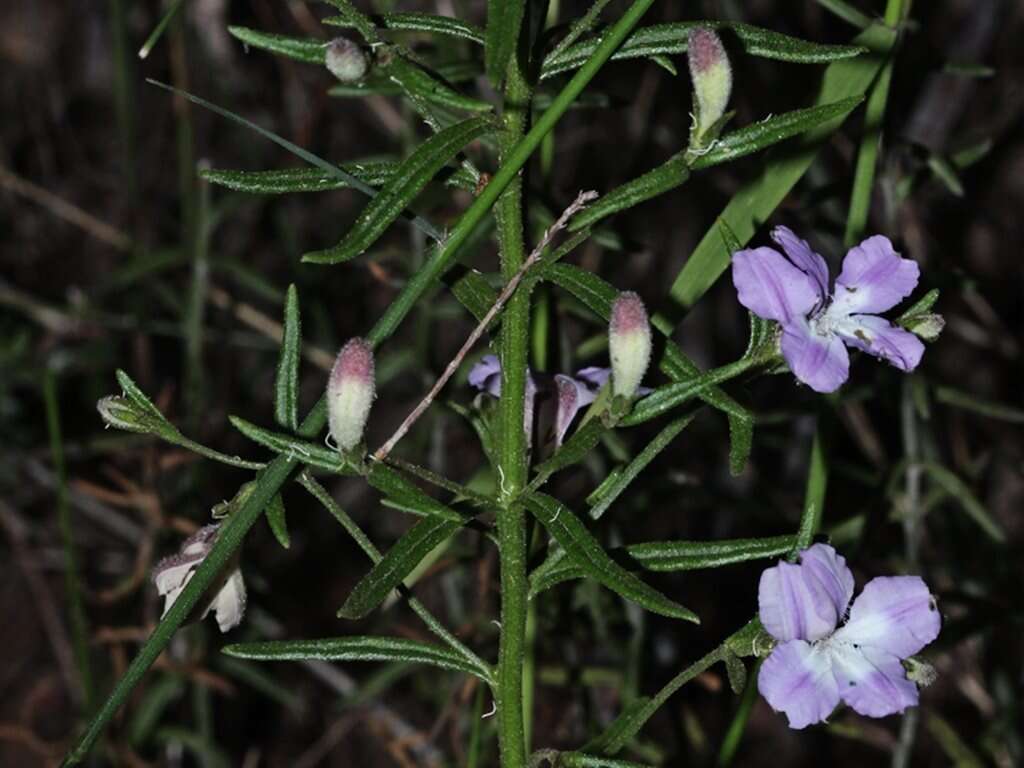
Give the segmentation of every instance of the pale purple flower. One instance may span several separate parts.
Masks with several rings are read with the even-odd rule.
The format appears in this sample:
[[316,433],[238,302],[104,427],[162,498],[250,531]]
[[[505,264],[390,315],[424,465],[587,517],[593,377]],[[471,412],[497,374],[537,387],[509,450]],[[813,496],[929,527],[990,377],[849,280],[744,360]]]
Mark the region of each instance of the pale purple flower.
[[764,571],[759,584],[759,614],[762,625],[778,642],[759,670],[758,689],[775,711],[786,713],[791,728],[799,729],[825,720],[841,701],[862,715],[880,717],[898,713],[918,703],[918,690],[901,663],[935,639],[940,631],[940,617],[933,597],[922,579],[915,576],[879,577],[870,581],[850,607],[855,581],[844,560],[830,545],[816,544],[801,552],[799,563],[782,562]]
[[586,384],[575,378],[562,374],[558,374],[554,377],[557,390],[557,407],[555,421],[555,445],[556,449],[561,446],[567,432],[579,410],[593,403],[597,395],[597,389],[592,389]]
[[[153,579],[159,594],[165,598],[164,614],[170,609],[192,577],[195,571],[210,552],[218,534],[219,523],[202,527],[184,541],[178,553],[160,560],[154,568]],[[241,622],[245,611],[247,596],[245,584],[237,562],[223,577],[213,597],[208,600],[197,619],[203,619],[213,610],[221,632],[227,632]]]
[[904,372],[914,371],[923,355],[923,343],[913,334],[876,315],[893,307],[914,290],[920,276],[916,262],[900,257],[887,237],[874,235],[848,251],[832,295],[828,293],[829,279],[826,261],[790,230],[781,226],[772,230],[772,239],[781,246],[786,256],[769,247],[740,250],[733,254],[733,280],[741,303],[760,318],[777,321],[782,327],[781,351],[794,375],[817,392],[833,392],[848,379],[849,360],[846,345],[883,359]]

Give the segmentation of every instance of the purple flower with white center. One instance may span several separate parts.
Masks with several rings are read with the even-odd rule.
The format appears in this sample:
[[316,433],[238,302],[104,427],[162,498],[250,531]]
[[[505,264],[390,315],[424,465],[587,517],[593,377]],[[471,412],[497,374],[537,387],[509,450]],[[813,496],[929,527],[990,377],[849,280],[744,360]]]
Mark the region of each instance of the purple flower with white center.
[[924,351],[923,343],[913,334],[875,314],[892,308],[913,291],[919,280],[919,267],[914,261],[900,257],[887,237],[874,235],[848,251],[831,297],[828,292],[829,277],[825,260],[789,229],[781,226],[772,230],[772,238],[786,254],[767,247],[741,250],[732,255],[733,279],[740,302],[758,317],[779,322],[782,328],[781,351],[795,377],[816,391],[825,393],[837,390],[848,378],[849,361],[846,345],[885,360],[902,371],[909,372],[917,367]]
[[557,408],[555,420],[555,445],[556,449],[561,446],[567,432],[579,410],[593,403],[597,395],[597,390],[592,389],[584,383],[577,379],[563,374],[558,374],[554,377],[557,390]]
[[[219,530],[219,523],[202,527],[184,541],[178,553],[163,559],[156,564],[153,571],[153,579],[159,594],[165,598],[164,614],[170,609],[192,577],[195,571],[211,551]],[[226,632],[239,624],[244,616],[247,594],[243,577],[236,561],[235,566],[230,568],[222,578],[211,599],[205,605],[197,619],[202,620],[213,610],[221,632]]]
[[[908,678],[902,662],[938,637],[941,622],[934,598],[921,578],[914,576],[878,577],[870,581],[850,607],[855,580],[844,560],[830,545],[816,544],[801,552],[799,563],[782,562],[764,571],[759,584],[759,614],[762,625],[779,642],[759,669],[758,688],[773,709],[786,714],[791,728],[799,729],[825,720],[841,700],[863,716],[880,717],[898,713],[918,703],[918,687]],[[839,626],[850,608],[846,622]]]

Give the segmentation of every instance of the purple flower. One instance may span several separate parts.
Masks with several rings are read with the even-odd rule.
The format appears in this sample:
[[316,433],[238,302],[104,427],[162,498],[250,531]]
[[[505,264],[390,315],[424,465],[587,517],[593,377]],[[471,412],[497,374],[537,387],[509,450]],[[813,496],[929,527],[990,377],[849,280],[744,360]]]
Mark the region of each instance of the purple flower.
[[781,246],[786,256],[769,247],[740,250],[733,254],[733,280],[741,303],[757,316],[779,322],[782,328],[781,352],[797,378],[819,392],[833,392],[848,379],[849,360],[846,345],[883,359],[906,373],[913,370],[919,363],[925,347],[915,335],[876,315],[893,307],[914,290],[919,278],[918,264],[900,257],[887,237],[879,235],[870,237],[848,251],[831,297],[828,292],[829,275],[825,261],[789,229],[781,226],[772,230],[772,239]]
[[844,560],[830,545],[816,544],[801,552],[799,564],[783,562],[762,572],[759,588],[759,614],[762,625],[779,642],[759,669],[758,688],[774,710],[785,713],[791,728],[799,729],[825,720],[841,700],[863,716],[878,717],[898,713],[918,703],[918,688],[908,678],[901,661],[913,655],[937,637],[941,620],[934,600],[923,580],[915,576],[879,577],[870,581],[853,603],[846,621],[839,629],[853,595],[854,579]]

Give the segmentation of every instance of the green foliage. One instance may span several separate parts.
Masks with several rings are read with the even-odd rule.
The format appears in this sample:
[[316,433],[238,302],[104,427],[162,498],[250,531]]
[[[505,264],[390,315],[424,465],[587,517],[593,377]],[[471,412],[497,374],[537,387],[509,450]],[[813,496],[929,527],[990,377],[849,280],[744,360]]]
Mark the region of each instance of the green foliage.
[[516,50],[519,40],[519,32],[525,10],[525,0],[487,0],[487,22],[485,56],[486,72],[492,83],[497,86],[503,79],[510,58]]
[[301,353],[301,320],[299,310],[297,287],[292,283],[287,292],[284,316],[283,334],[275,380],[275,419],[280,426],[293,430],[297,429],[298,418],[299,369]]
[[349,636],[345,637],[308,640],[274,641],[225,645],[223,652],[232,657],[260,661],[283,661],[308,660],[350,662],[382,661],[387,662],[403,662],[429,665],[449,670],[462,672],[480,677],[480,672],[457,654],[442,647],[402,638]]
[[669,617],[699,623],[699,619],[693,612],[665,596],[639,579],[616,562],[586,528],[576,515],[552,497],[533,492],[526,497],[525,502],[528,509],[544,526],[566,553],[566,557],[588,577],[648,610]]
[[[747,55],[788,62],[809,64],[826,63],[856,57],[866,51],[862,46],[825,45],[802,40],[768,30],[741,23],[707,21],[659,24],[641,28],[632,33],[611,59],[618,60],[665,55],[678,55],[686,52],[689,31],[696,26],[706,26],[734,34]],[[554,54],[545,59],[541,75],[542,80],[577,67],[590,56],[602,38],[596,38],[580,42]]]
[[338,612],[339,618],[358,619],[364,617],[383,602],[389,595],[432,550],[452,536],[464,524],[440,517],[432,516],[421,520],[412,527],[357,584]]
[[315,263],[330,264],[346,261],[359,255],[369,248],[400,215],[432,178],[467,144],[493,127],[492,121],[484,116],[470,119],[450,127],[434,135],[421,144],[395,171],[392,177],[371,200],[342,241],[336,247],[304,255],[303,261]]

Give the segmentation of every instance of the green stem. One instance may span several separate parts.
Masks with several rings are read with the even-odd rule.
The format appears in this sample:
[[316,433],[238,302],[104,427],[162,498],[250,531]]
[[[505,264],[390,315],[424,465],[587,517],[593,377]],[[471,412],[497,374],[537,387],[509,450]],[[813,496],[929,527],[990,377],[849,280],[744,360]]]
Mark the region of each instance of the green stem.
[[[436,249],[422,269],[414,275],[368,334],[371,344],[378,345],[392,334],[418,300],[454,262],[458,253],[502,193],[517,176],[545,135],[550,132],[583,90],[635,26],[655,0],[637,0],[606,34],[591,57],[575,74],[532,128],[508,153],[505,161],[492,179],[459,220],[448,239]],[[297,466],[297,460],[279,455],[258,474],[252,494],[224,525],[216,543],[168,612],[163,617],[78,741],[65,758],[65,766],[80,763],[119,708],[169,642],[174,633],[240,545],[245,535],[261,514],[266,505],[285,483]],[[300,426],[299,436],[312,438],[319,434],[326,422],[326,404],[322,396]]]
[[68,500],[68,491],[61,430],[59,407],[55,377],[53,371],[47,368],[43,380],[43,390],[51,453],[57,482],[57,514],[65,557],[67,601],[69,609],[72,640],[81,689],[81,700],[84,712],[92,712],[94,697],[89,651],[89,631],[80,590],[77,555],[74,544],[73,528]]
[[[518,291],[508,302],[503,314],[500,342],[502,378],[502,396],[499,401],[499,427],[498,468],[501,479],[497,525],[500,553],[501,593],[501,626],[498,669],[498,722],[501,763],[504,768],[519,768],[526,765],[528,750],[525,733],[523,687],[528,599],[526,517],[524,508],[515,501],[527,481],[530,428],[524,429],[525,395],[528,363],[530,296],[529,291]],[[514,278],[526,259],[523,223],[522,176],[517,175],[495,207],[502,273],[506,282]],[[523,136],[529,111],[531,92],[519,65],[519,56],[513,54],[508,68],[504,98],[503,131],[500,141],[500,159],[504,164]]]

